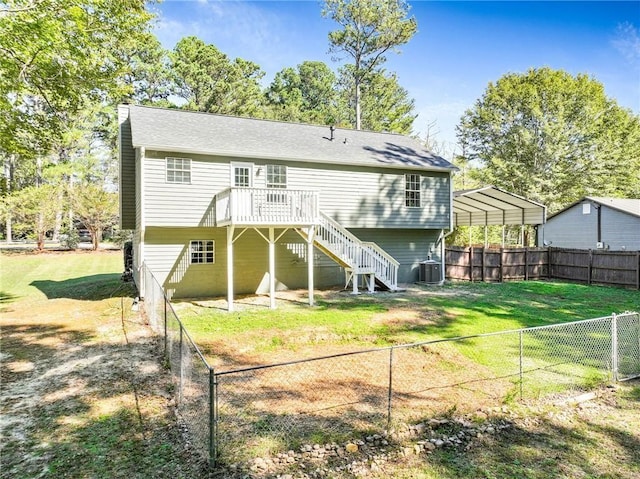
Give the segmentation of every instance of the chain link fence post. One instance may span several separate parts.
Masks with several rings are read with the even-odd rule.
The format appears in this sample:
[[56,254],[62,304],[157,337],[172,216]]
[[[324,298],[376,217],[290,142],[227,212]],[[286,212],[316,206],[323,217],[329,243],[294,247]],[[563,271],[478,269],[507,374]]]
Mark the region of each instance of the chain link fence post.
[[178,353],[179,369],[178,395],[178,404],[181,404],[183,395],[184,373],[183,345],[183,328],[181,323],[179,326],[179,349]]
[[524,331],[520,329],[519,334],[519,384],[520,400],[524,399],[523,398],[523,382],[524,378],[523,363],[524,352],[523,337]]
[[216,404],[215,397],[216,391],[215,376],[213,368],[209,368],[209,373],[209,459],[210,467],[215,467],[217,455],[217,442],[216,425],[217,421],[216,412]]
[[614,313],[612,313],[611,320],[611,358],[613,381],[618,382],[618,342],[617,319],[617,315]]
[[167,305],[168,301],[165,296],[164,301],[164,324],[163,322],[164,328],[164,354],[165,360],[168,356],[168,352],[167,349],[168,345],[168,341],[167,334],[168,334],[167,327]]
[[394,348],[392,347],[388,350],[390,351],[389,360],[389,371],[388,394],[387,421],[387,434],[391,431],[392,411],[392,407],[393,385],[393,356]]

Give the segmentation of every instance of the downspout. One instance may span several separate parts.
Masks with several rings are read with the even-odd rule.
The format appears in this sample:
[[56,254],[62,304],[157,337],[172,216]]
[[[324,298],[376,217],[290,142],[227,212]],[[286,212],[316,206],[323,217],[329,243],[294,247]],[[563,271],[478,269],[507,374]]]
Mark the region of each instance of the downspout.
[[453,219],[453,172],[449,171],[449,188],[450,192],[449,203],[449,231],[444,235],[444,229],[440,230],[439,240],[441,249],[441,270],[442,274],[440,283],[438,284],[442,285],[446,278],[446,263],[445,259],[446,251],[446,238],[454,232]]
[[[145,251],[145,204],[144,171],[144,166],[145,148],[140,146],[139,151],[139,166],[140,170],[139,182],[136,182],[140,189],[140,225],[139,223],[140,234],[139,255],[140,261],[138,265],[139,276],[141,279],[140,272],[142,264],[146,262]],[[143,299],[145,295],[146,286],[143,279],[140,282],[142,286],[140,294]]]

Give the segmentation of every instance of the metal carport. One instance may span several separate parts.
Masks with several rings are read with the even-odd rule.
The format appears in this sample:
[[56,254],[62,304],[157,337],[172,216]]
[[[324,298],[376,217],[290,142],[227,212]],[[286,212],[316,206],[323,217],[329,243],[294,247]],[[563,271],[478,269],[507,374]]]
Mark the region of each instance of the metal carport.
[[487,242],[487,225],[499,225],[503,226],[502,242],[504,246],[504,225],[520,225],[520,243],[523,244],[524,229],[525,225],[538,225],[546,223],[546,206],[528,199],[493,186],[488,186],[478,189],[454,191],[453,196],[453,226],[485,226],[485,246]]

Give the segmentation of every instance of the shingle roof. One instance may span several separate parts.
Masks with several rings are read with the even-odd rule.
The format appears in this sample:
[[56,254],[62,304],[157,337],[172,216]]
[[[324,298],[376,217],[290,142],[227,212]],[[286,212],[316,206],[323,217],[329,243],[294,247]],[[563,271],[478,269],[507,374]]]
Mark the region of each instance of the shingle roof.
[[443,171],[456,170],[455,166],[424,148],[417,140],[403,135],[336,128],[332,140],[329,126],[321,126],[237,117],[180,110],[138,106],[129,106],[133,146],[162,151],[262,159],[285,160],[352,165],[420,169]]

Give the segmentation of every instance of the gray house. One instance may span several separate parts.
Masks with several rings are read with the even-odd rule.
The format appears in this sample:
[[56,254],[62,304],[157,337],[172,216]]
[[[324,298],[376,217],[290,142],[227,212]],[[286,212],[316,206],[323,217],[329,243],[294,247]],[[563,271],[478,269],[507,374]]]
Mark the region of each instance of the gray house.
[[274,292],[279,289],[309,288],[309,302],[313,304],[313,288],[350,284],[355,293],[361,287],[391,289],[418,279],[419,262],[430,256],[441,262],[444,232],[451,229],[452,213],[451,176],[456,167],[425,150],[419,142],[406,136],[226,116],[170,109],[123,105],[119,107],[120,188],[121,228],[134,230],[134,276],[144,296],[139,270],[144,262],[172,297],[197,297],[227,295],[232,310],[234,293],[270,293],[275,308]]
[[640,199],[628,199],[593,197],[585,197],[549,217],[546,224],[540,228],[538,236],[539,246],[550,245],[554,247],[584,249],[602,249],[636,251],[640,249]]

